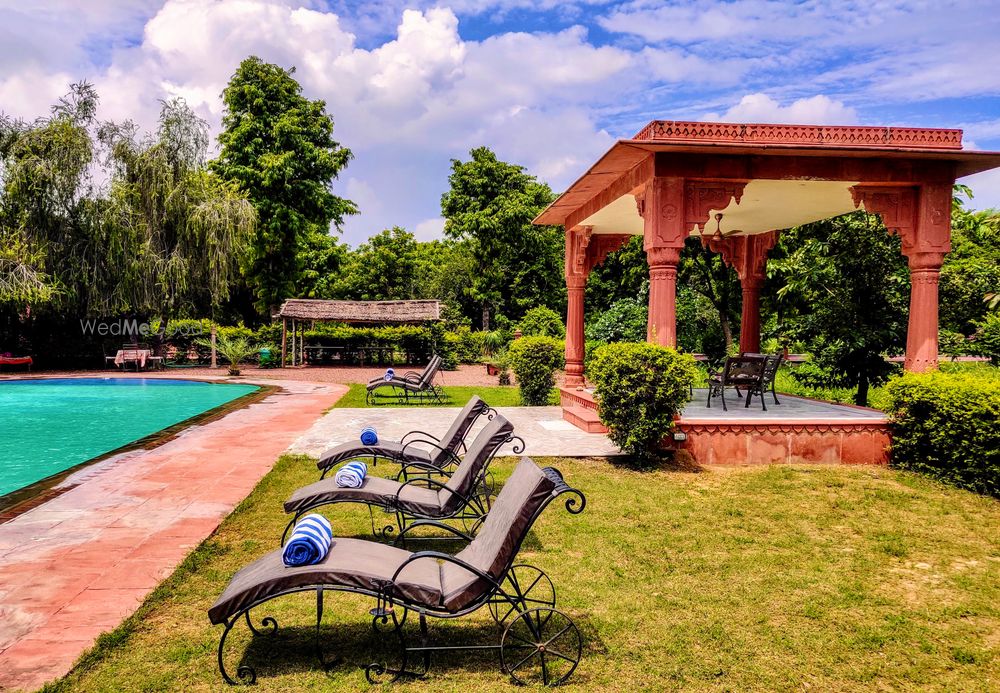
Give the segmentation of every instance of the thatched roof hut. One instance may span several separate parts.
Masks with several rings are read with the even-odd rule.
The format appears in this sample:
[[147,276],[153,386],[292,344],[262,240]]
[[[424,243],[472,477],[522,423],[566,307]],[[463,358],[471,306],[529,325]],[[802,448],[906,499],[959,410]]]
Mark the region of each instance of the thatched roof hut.
[[440,302],[435,300],[359,301],[335,300],[290,299],[284,302],[276,317],[283,319],[291,319],[311,321],[341,322],[355,324],[412,324],[440,320]]

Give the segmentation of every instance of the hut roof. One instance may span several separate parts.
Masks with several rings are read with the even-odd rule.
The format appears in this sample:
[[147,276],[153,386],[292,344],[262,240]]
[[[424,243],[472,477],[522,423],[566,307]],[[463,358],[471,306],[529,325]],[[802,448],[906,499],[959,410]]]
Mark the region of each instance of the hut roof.
[[440,302],[435,300],[360,301],[300,299],[285,300],[276,317],[321,321],[332,321],[350,323],[387,324],[385,323],[408,324],[440,320]]

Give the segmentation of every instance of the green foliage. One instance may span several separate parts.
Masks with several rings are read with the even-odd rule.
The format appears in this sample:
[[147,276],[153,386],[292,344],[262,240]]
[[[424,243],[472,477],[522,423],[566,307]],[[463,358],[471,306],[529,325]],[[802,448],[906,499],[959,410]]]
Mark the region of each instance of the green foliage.
[[[736,273],[723,262],[721,255],[712,252],[701,243],[700,239],[687,238],[678,267],[678,281],[682,287],[678,294],[679,309],[682,305],[688,316],[694,318],[700,307],[704,316],[706,307],[711,306],[711,316],[702,322],[709,328],[702,336],[701,343],[695,350],[713,355],[728,350],[735,341],[735,326],[739,325],[741,287]],[[695,347],[694,340],[681,329],[679,336],[684,337],[688,347]],[[706,340],[706,335],[711,335],[715,341]]]
[[590,364],[588,374],[596,386],[595,395],[601,420],[609,429],[608,437],[634,460],[637,466],[647,466],[662,458],[661,442],[673,425],[673,419],[689,399],[690,387],[696,376],[696,366],[692,356],[679,354],[675,350],[648,343],[620,343],[606,345],[598,349]]
[[946,355],[955,356],[974,354],[976,351],[976,343],[967,338],[964,334],[943,329],[941,329],[938,336],[939,350],[943,359]]
[[553,310],[543,306],[538,306],[527,311],[517,326],[524,336],[546,336],[561,339],[565,338],[565,325],[561,316]]
[[980,355],[988,357],[994,366],[1000,366],[1000,313],[990,313],[978,326],[976,337],[976,350]]
[[771,262],[770,269],[784,282],[777,294],[786,314],[785,324],[791,337],[810,342],[816,364],[828,371],[842,374],[847,384],[857,387],[856,404],[866,405],[869,387],[884,381],[891,371],[884,354],[901,352],[905,344],[909,291],[909,274],[898,237],[888,235],[878,217],[859,212],[795,228],[783,233],[781,242],[787,251],[786,257]]
[[330,184],[347,164],[353,154],[333,139],[333,119],[326,113],[324,101],[306,99],[299,84],[293,77],[294,69],[286,70],[250,56],[242,62],[223,93],[224,106],[223,131],[219,136],[220,154],[212,167],[221,177],[236,184],[249,198],[258,212],[259,222],[252,242],[247,274],[262,313],[273,309],[285,298],[294,293],[304,267],[299,253],[308,246],[311,235],[327,235],[331,224],[339,228],[345,216],[358,212],[354,204],[330,193]]
[[910,373],[890,382],[887,388],[893,428],[891,455],[892,464],[901,468],[922,472],[976,492],[1000,496],[1000,402],[1000,376],[994,371],[990,377],[983,374]]
[[[240,375],[240,364],[256,354],[258,349],[248,338],[234,335],[219,331],[217,337],[215,346],[217,354],[223,358],[229,364],[228,371],[230,375]],[[200,347],[211,349],[211,338],[203,338],[197,342]]]
[[542,406],[548,404],[550,392],[554,386],[554,372],[562,366],[563,346],[559,340],[545,336],[528,336],[515,340],[510,346],[507,352],[507,359],[516,377],[524,404],[530,406]]
[[952,215],[951,250],[945,257],[940,276],[940,323],[942,328],[970,336],[990,309],[988,296],[997,294],[1000,290],[1000,214],[995,210],[975,212],[965,210],[961,197],[956,197]]
[[603,262],[592,270],[588,278],[585,293],[585,310],[588,315],[600,313],[610,308],[615,302],[627,298],[644,300],[648,293],[649,274],[642,235],[635,235],[620,249],[609,254]]
[[598,315],[586,328],[586,339],[605,343],[622,342],[638,342],[646,340],[647,328],[648,305],[646,301],[634,298],[623,298],[610,305],[608,309]]
[[481,309],[482,327],[489,330],[497,313],[516,318],[523,316],[528,309],[540,305],[559,311],[565,306],[565,290],[562,267],[564,240],[562,230],[550,227],[536,227],[530,223],[554,197],[549,187],[525,172],[523,167],[499,161],[494,153],[485,146],[470,151],[471,161],[453,160],[449,179],[450,189],[442,196],[441,205],[447,238],[468,242],[473,264],[469,295]]
[[374,235],[350,254],[338,293],[341,297],[357,300],[397,300],[414,298],[417,254],[417,243],[413,235],[397,226]]

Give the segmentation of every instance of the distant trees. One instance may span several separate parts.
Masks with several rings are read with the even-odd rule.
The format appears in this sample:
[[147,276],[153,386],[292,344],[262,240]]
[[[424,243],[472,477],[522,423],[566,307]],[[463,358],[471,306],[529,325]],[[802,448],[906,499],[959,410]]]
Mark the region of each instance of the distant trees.
[[[304,268],[303,255],[316,251],[330,261],[331,246],[311,239],[314,235],[327,236],[332,225],[338,229],[345,217],[358,211],[354,203],[333,194],[329,186],[352,157],[352,152],[333,139],[333,121],[323,101],[306,99],[298,82],[293,78],[294,68],[287,70],[252,56],[242,61],[223,93],[224,106],[223,129],[219,136],[220,156],[211,164],[214,171],[245,193],[259,213],[245,274],[260,312],[269,316],[285,298],[295,295]],[[317,277],[308,277],[314,289]]]
[[555,228],[534,226],[530,223],[554,198],[551,189],[526,172],[523,167],[501,161],[487,146],[471,150],[469,161],[453,160],[449,179],[450,189],[441,198],[442,215],[445,219],[445,235],[449,238],[468,242],[475,266],[470,295],[481,307],[481,326],[489,330],[498,313],[511,320],[519,320],[527,310],[540,304],[560,312],[564,312],[565,296],[562,262],[564,249],[563,232]]

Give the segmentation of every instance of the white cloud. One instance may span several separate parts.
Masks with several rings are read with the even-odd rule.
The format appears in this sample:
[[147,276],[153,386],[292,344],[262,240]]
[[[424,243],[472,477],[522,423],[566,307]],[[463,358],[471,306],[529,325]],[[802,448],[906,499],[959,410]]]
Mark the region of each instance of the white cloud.
[[418,241],[428,241],[443,238],[443,233],[445,222],[444,218],[440,217],[434,217],[420,222],[413,228],[412,232]]
[[777,123],[812,124],[853,124],[858,122],[857,114],[854,109],[837,100],[821,95],[796,100],[785,107],[766,94],[756,93],[743,96],[738,103],[723,113],[706,113],[703,119],[709,121]]
[[988,171],[963,178],[959,182],[970,187],[974,195],[973,199],[966,204],[969,208],[980,210],[991,208],[1000,210],[1000,169]]

